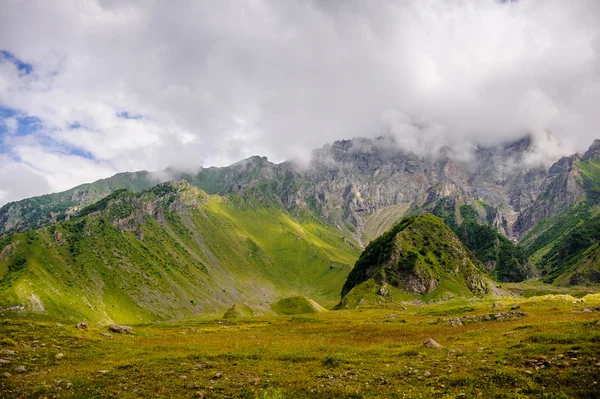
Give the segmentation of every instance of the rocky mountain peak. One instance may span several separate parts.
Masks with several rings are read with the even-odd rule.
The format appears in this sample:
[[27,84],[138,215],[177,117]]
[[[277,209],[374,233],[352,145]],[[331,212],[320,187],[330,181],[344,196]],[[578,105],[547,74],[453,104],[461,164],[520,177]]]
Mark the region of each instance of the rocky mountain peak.
[[591,146],[589,148],[582,157],[582,160],[585,161],[596,158],[600,158],[600,139],[595,139]]

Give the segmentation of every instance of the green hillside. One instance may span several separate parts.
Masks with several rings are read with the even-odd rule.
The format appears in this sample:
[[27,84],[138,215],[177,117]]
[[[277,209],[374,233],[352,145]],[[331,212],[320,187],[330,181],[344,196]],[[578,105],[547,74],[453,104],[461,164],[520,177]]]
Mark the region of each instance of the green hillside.
[[[479,214],[474,206],[465,204],[458,206],[452,198],[445,197],[439,200],[434,208],[433,213],[444,221],[457,235],[464,244],[477,257],[496,280],[503,282],[517,282],[522,281],[531,276],[527,258],[521,246],[515,244],[499,233],[494,227],[478,222]],[[481,207],[485,209],[485,203]]]
[[146,171],[121,173],[108,178],[99,180],[95,182],[81,185],[63,192],[43,195],[5,204],[0,209],[0,236],[5,233],[30,230],[64,220],[77,212],[78,208],[91,204],[120,189],[126,189],[137,192],[148,189],[160,182],[158,176]]
[[82,211],[80,217],[29,232],[10,235],[0,241],[0,309],[22,305],[27,310],[71,320],[102,322],[138,322],[190,317],[196,314],[221,314],[235,303],[242,302],[259,311],[270,312],[270,304],[282,298],[301,294],[311,297],[326,306],[332,306],[339,298],[339,292],[359,251],[348,237],[308,215],[293,216],[277,205],[265,205],[251,196],[226,198],[209,195],[186,183],[179,182],[160,185],[139,194],[121,190]]
[[600,284],[600,267],[598,249],[598,241],[600,241],[600,211],[598,204],[600,197],[600,158],[597,153],[598,145],[597,140],[580,161],[574,163],[572,173],[578,177],[578,181],[585,190],[585,194],[578,202],[559,214],[540,220],[530,233],[523,238],[522,243],[531,262],[539,270],[544,282],[559,285]]
[[[598,243],[600,242],[600,215],[580,220],[574,227],[566,230],[554,240],[540,250],[543,254],[537,254],[539,258],[539,267],[543,274],[544,282],[562,285],[573,284],[600,283],[600,268]],[[551,228],[536,241],[546,239],[556,228]]]
[[475,257],[460,241],[450,228],[432,214],[407,217],[377,239],[371,242],[360,256],[342,289],[342,301],[338,307],[354,307],[361,304],[371,304],[419,298],[425,300],[480,296],[492,293],[494,286]]

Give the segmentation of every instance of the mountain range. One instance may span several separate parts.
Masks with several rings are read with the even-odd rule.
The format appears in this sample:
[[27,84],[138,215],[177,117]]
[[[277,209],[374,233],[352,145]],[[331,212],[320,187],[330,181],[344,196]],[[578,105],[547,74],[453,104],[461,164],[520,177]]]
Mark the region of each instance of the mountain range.
[[600,225],[600,140],[594,141],[586,153],[561,158],[548,166],[536,160],[537,142],[530,136],[491,147],[477,147],[465,155],[446,149],[432,155],[419,155],[402,149],[389,137],[337,141],[314,151],[308,164],[289,162],[275,164],[258,155],[226,167],[201,168],[195,174],[170,168],[164,171],[123,173],[66,191],[5,204],[0,210],[0,308],[21,306],[60,314],[106,321],[121,319],[137,321],[186,317],[195,313],[221,313],[240,301],[258,312],[273,312],[272,304],[285,296],[306,295],[328,308],[336,304],[363,247],[396,226],[406,216],[428,213],[438,216],[474,257],[474,265],[499,282],[541,277],[545,282],[563,285],[600,283],[599,251]]

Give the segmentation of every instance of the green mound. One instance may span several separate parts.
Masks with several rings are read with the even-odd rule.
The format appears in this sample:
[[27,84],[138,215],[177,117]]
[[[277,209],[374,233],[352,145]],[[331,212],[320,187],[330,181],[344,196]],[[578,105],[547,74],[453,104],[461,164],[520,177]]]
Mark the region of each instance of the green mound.
[[294,297],[284,298],[275,303],[271,305],[272,310],[281,315],[291,315],[311,313],[317,313],[321,312],[326,311],[326,309],[313,300],[309,298],[302,296],[296,296]]
[[431,300],[479,296],[493,293],[495,286],[485,272],[482,265],[462,243],[452,230],[438,218],[430,214],[407,217],[387,232],[369,244],[356,263],[342,289],[342,300],[337,308],[346,308],[372,304],[389,303],[414,299]]
[[240,318],[244,318],[251,317],[255,315],[255,311],[248,306],[242,303],[237,303],[227,310],[223,316],[224,319]]

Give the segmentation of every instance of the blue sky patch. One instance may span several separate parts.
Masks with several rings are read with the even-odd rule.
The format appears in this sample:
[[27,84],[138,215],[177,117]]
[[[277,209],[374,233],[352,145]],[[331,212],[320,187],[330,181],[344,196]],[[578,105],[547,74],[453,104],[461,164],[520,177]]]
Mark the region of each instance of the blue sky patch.
[[58,141],[47,135],[44,135],[39,138],[38,142],[53,153],[59,153],[65,155],[71,155],[80,157],[92,160],[96,160],[92,153],[80,147],[69,145]]
[[121,112],[118,112],[117,115],[118,117],[126,119],[133,119],[137,120],[138,119],[142,119],[143,116],[138,114],[130,114],[129,112],[125,111]]
[[28,64],[17,58],[13,54],[8,51],[4,50],[0,50],[0,62],[8,62],[13,63],[17,67],[20,72],[24,74],[28,74],[32,72],[33,68],[32,64]]
[[24,136],[32,133],[41,128],[42,122],[39,118],[26,115],[19,112],[13,109],[6,107],[0,106],[0,135],[9,134],[8,128],[4,122],[7,118],[12,118],[16,119],[18,123],[17,130],[13,134],[20,136]]

